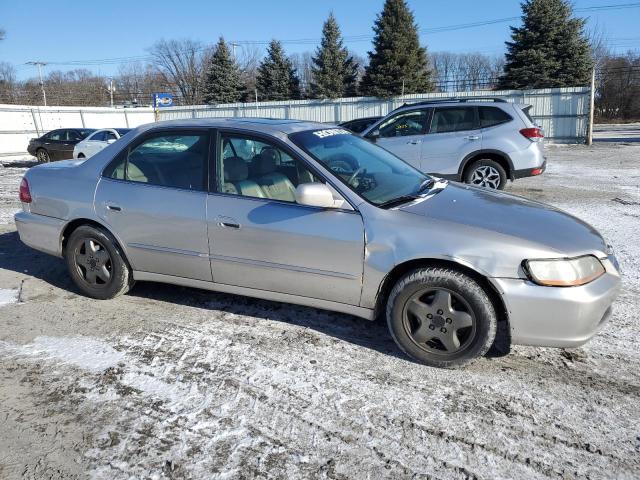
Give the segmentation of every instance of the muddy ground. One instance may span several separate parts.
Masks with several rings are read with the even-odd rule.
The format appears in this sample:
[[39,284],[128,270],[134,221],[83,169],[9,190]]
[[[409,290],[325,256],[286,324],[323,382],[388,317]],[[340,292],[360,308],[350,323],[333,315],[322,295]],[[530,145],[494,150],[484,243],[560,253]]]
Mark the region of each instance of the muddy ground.
[[63,261],[31,250],[20,243],[10,216],[17,208],[17,183],[30,162],[6,160],[0,170],[0,259],[0,479],[147,478],[435,478],[439,479],[560,478],[638,478],[640,474],[640,239],[640,144],[603,143],[592,146],[548,147],[549,169],[542,177],[518,181],[507,188],[515,193],[549,202],[594,224],[616,249],[624,274],[624,287],[609,326],[584,347],[572,350],[514,347],[508,356],[485,358],[460,371],[437,370],[412,363],[393,345],[384,325],[319,310],[171,286],[139,282],[130,294],[111,301],[94,301],[79,295],[67,276]]

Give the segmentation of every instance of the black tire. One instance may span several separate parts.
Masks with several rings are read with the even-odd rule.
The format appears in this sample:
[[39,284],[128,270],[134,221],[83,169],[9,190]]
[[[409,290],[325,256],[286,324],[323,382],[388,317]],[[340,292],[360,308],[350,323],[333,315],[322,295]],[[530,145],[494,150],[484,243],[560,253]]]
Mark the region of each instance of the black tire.
[[36,152],[36,157],[39,163],[46,163],[50,162],[50,158],[49,154],[47,150],[43,148],[39,148]]
[[[476,281],[461,272],[447,268],[422,268],[410,272],[398,281],[392,290],[387,301],[386,316],[390,333],[400,349],[415,360],[426,365],[443,368],[456,368],[468,363],[481,356],[485,355],[493,343],[496,334],[497,318],[493,304],[484,290]],[[441,310],[442,305],[448,305],[449,309],[445,308]]]
[[110,299],[125,293],[132,287],[133,283],[129,267],[117,242],[110,233],[103,229],[87,225],[83,225],[74,230],[66,244],[65,257],[70,274],[77,287],[87,296],[98,299]]
[[83,153],[79,153],[81,154],[78,154],[77,158],[80,159],[85,158],[85,155]]
[[489,159],[481,159],[473,162],[465,171],[463,182],[473,185],[499,190],[504,189],[507,179],[507,174],[504,168],[496,161]]

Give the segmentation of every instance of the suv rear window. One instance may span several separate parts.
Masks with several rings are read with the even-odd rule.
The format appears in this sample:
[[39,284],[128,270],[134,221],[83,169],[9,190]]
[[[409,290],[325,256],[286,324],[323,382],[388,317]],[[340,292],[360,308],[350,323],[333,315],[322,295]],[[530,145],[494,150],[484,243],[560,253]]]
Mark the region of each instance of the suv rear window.
[[452,107],[450,108],[438,108],[435,110],[431,124],[430,133],[441,133],[458,131],[471,130],[475,128],[475,109],[471,107]]
[[512,120],[512,117],[501,109],[496,107],[479,107],[479,112],[480,126],[484,128],[493,126],[508,122]]

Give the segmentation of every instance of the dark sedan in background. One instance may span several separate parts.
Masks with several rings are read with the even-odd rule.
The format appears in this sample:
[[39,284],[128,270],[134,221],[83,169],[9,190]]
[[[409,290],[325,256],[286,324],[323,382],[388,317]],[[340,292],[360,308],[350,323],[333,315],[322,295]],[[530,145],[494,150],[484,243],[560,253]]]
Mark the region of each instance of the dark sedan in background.
[[72,159],[75,145],[96,130],[95,129],[83,128],[75,128],[71,129],[57,129],[49,132],[38,138],[31,139],[27,149],[30,154],[36,156],[39,162],[44,163],[57,160]]

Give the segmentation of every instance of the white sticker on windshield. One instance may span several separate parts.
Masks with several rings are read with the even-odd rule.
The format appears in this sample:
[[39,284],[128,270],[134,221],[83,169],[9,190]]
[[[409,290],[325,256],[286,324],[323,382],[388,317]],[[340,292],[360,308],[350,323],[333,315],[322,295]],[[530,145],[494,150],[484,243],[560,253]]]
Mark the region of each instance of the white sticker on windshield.
[[341,128],[332,128],[334,129],[330,129],[314,131],[313,134],[319,137],[320,138],[325,138],[330,136],[339,135],[351,135],[351,132]]

